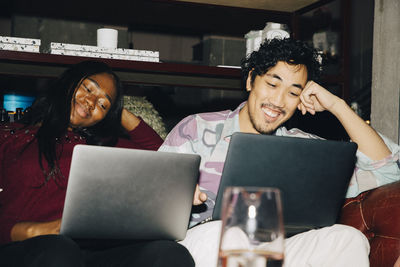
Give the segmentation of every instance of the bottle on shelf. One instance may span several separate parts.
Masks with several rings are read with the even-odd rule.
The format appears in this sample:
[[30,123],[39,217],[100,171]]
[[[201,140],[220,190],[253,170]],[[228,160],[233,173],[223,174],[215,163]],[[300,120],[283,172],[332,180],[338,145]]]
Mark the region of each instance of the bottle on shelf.
[[16,112],[14,116],[14,121],[18,121],[22,119],[23,115],[23,108],[16,108]]
[[8,123],[10,119],[8,113],[6,109],[2,108],[1,107],[0,120],[0,124]]

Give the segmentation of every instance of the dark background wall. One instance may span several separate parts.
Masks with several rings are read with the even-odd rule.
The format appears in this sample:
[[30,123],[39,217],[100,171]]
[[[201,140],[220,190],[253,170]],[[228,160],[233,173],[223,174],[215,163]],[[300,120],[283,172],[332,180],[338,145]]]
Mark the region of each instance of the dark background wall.
[[[244,34],[251,30],[261,30],[267,21],[290,22],[287,15],[278,13],[269,13],[251,10],[228,9],[224,14],[215,6],[200,9],[198,5],[189,5],[184,9],[165,3],[165,10],[154,10],[148,4],[140,3],[148,14],[132,9],[128,20],[117,12],[128,12],[120,8],[101,22],[93,14],[83,19],[85,10],[83,6],[73,14],[59,6],[54,12],[65,13],[63,19],[51,17],[51,13],[39,10],[38,5],[23,9],[17,3],[0,12],[0,35],[39,38],[46,44],[50,41],[96,45],[96,28],[107,26],[117,28],[119,32],[119,47],[160,51],[160,61],[169,62],[188,62],[194,64],[211,64],[238,65],[245,52]],[[125,85],[127,94],[131,95],[146,96],[156,107],[167,122],[169,128],[186,115],[197,112],[210,111],[233,108],[247,97],[245,92],[216,90],[212,88],[205,89],[170,86],[131,85]],[[374,0],[351,0],[350,21],[350,83],[349,102],[357,102],[360,114],[366,121],[370,116],[370,108],[372,61],[372,45]],[[0,86],[3,91],[32,91],[39,90],[49,81],[41,79],[21,79],[17,77],[0,77]],[[343,132],[340,125],[328,115],[321,114],[318,121],[326,121],[330,128],[320,128],[316,133],[328,138],[342,138]],[[228,60],[219,62],[210,57],[213,48],[216,54],[226,52]],[[314,118],[302,120],[306,130],[315,130],[312,126]],[[189,16],[192,9],[198,10],[202,16]],[[13,9],[25,10],[16,14],[12,14]],[[252,16],[253,20],[245,20],[246,16]],[[48,16],[33,16],[33,14],[46,15]],[[220,54],[217,59],[223,58]],[[332,130],[332,127],[340,130]]]

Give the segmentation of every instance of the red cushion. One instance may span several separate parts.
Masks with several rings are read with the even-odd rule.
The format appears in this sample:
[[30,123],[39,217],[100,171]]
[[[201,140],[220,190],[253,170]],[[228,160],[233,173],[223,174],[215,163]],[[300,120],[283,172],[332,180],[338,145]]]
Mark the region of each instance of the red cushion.
[[370,259],[370,267],[392,267],[400,254],[400,181],[365,192],[354,198],[347,199],[342,209],[339,223],[352,226],[363,232],[369,240],[371,246]]

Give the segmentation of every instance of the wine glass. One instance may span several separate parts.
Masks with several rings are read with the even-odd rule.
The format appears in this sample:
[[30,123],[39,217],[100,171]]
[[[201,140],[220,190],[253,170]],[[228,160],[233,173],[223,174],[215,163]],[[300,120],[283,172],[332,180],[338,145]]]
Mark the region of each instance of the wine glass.
[[220,241],[218,260],[218,266],[223,267],[261,267],[282,266],[284,257],[284,231],[280,192],[278,188],[254,187],[227,187],[223,194],[222,213],[222,227]]

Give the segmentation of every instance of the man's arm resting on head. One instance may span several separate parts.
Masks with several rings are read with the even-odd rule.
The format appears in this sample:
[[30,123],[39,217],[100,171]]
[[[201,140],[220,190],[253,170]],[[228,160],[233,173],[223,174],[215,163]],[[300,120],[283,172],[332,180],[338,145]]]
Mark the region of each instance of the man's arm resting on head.
[[348,134],[351,140],[357,144],[360,151],[373,160],[381,160],[385,158],[391,154],[391,152],[382,139],[375,130],[371,127],[363,120],[346,104],[344,100],[340,99],[334,107],[331,112],[332,114],[336,116],[343,126]]
[[342,124],[352,141],[358,144],[356,169],[355,171],[347,193],[347,197],[353,197],[364,191],[389,183],[396,181],[400,179],[400,170],[397,162],[399,159],[399,146],[390,140],[380,135],[354,112],[342,99],[334,95],[324,88],[310,80],[305,87],[300,97],[301,102],[298,107],[302,114],[308,112],[312,114],[326,110],[332,113]]
[[344,100],[331,93],[320,85],[310,80],[305,87],[300,97],[301,101],[298,108],[304,113],[308,112],[314,115],[317,112],[327,110],[333,114],[340,122],[353,142],[357,143],[358,149],[372,160],[381,160],[391,155],[391,152],[377,132],[362,119],[348,106]]

